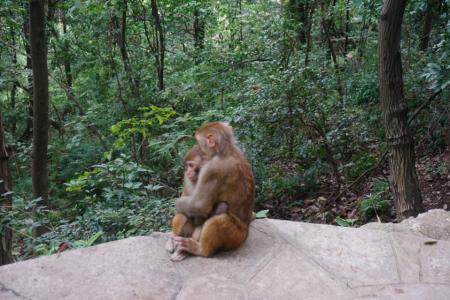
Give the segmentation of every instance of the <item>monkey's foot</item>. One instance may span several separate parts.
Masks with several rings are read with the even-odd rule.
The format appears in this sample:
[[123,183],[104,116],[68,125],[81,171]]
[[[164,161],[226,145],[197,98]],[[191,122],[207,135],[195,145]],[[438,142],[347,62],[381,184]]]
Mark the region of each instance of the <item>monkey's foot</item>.
[[177,248],[174,253],[170,256],[170,260],[176,262],[181,261],[186,258],[188,254],[184,251],[180,249]]
[[176,251],[181,251],[189,253],[194,255],[201,256],[206,256],[201,253],[200,248],[199,242],[198,242],[191,238],[186,238],[178,236],[174,236],[173,239],[175,245]]
[[167,241],[165,246],[166,250],[170,253],[173,253],[175,251],[176,245],[174,241],[172,234]]

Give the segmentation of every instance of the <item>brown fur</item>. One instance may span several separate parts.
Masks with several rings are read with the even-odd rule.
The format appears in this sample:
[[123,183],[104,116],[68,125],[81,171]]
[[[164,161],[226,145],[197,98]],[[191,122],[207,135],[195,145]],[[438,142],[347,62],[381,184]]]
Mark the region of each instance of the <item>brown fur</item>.
[[[191,196],[194,190],[196,184],[198,180],[198,176],[200,171],[201,165],[203,162],[203,154],[199,146],[195,145],[186,153],[183,160],[185,169],[183,181],[183,190],[181,196],[183,197],[187,196]],[[197,226],[204,222],[202,221],[195,221],[192,219],[186,217],[185,215],[177,213],[172,220],[171,224],[172,230],[172,234],[175,236],[192,237],[195,231]],[[196,231],[201,231],[201,225],[200,228]]]
[[195,145],[190,149],[188,151],[185,155],[183,160],[185,169],[183,183],[183,190],[181,196],[188,196],[192,195],[194,189],[197,182],[199,173],[203,162],[203,154],[199,146]]
[[[189,150],[184,157],[184,165],[185,169],[183,182],[184,182],[182,194],[181,196],[191,196],[197,183],[198,177],[203,161],[203,154],[199,146],[195,145]],[[196,241],[200,241],[200,236],[205,219],[200,217],[189,218],[182,214],[176,214],[172,220],[171,224],[172,232],[172,236],[192,237]],[[228,210],[228,205],[223,202],[219,202],[216,206],[213,215],[225,214]],[[171,238],[166,245],[167,250],[172,253],[176,250]],[[172,256],[178,257],[185,256],[177,249],[178,253],[174,253]]]
[[[248,234],[248,226],[251,220],[255,194],[254,180],[250,165],[236,145],[231,126],[226,123],[218,122],[204,124],[196,133],[196,138],[204,156],[205,163],[200,172],[197,184],[191,196],[179,198],[176,203],[177,213],[190,217],[204,217],[210,215],[219,202],[225,202],[228,206],[228,212],[210,218],[204,223],[199,242],[191,238],[175,237],[174,240],[177,248],[195,255],[210,256],[221,248],[229,250],[238,248],[245,240]],[[176,224],[172,223],[173,233],[179,229]]]

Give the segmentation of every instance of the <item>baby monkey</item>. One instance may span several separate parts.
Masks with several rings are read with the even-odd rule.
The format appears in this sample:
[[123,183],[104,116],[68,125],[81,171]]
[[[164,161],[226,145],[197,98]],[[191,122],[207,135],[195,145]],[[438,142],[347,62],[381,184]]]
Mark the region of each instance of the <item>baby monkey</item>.
[[[201,168],[204,160],[202,151],[198,145],[195,145],[189,150],[184,157],[184,166],[185,168],[183,182],[183,190],[181,196],[190,196],[192,195],[198,180]],[[197,217],[193,217],[189,218],[181,214],[176,214],[172,221],[172,236],[192,237],[194,240],[199,241],[203,224],[206,220],[205,218]],[[186,254],[176,250],[171,237],[170,237],[166,245],[167,250],[171,253],[173,253],[171,258],[174,260],[180,260],[184,258]],[[213,212],[209,217],[213,215],[217,215],[227,213],[228,209],[228,204],[224,202],[218,202]]]
[[[184,165],[185,169],[183,183],[184,183],[183,190],[181,196],[190,196],[192,195],[198,180],[199,174],[204,160],[202,151],[198,145],[195,145],[187,152],[184,158]],[[228,205],[224,202],[219,202],[216,206],[214,213],[209,216],[216,215],[224,213],[227,213]],[[194,225],[200,225],[205,222],[205,218],[195,217],[190,219]]]

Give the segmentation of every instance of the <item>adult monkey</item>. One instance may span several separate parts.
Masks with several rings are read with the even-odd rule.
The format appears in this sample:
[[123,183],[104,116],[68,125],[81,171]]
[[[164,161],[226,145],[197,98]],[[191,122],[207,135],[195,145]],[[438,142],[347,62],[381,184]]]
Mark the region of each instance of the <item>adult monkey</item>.
[[[203,225],[199,241],[192,238],[176,236],[172,238],[177,250],[185,251],[195,255],[204,256],[210,256],[220,249],[230,250],[239,248],[247,237],[249,225],[252,218],[255,196],[254,180],[250,165],[236,144],[232,129],[228,123],[220,122],[211,122],[202,126],[195,134],[198,144],[203,154],[204,164],[201,169],[197,183],[191,196],[179,198],[176,203],[177,213],[190,217],[208,217],[214,209],[217,203],[224,202],[228,205],[227,213],[215,215],[207,219]],[[177,260],[176,256],[171,259]],[[179,260],[185,258],[180,256]]]

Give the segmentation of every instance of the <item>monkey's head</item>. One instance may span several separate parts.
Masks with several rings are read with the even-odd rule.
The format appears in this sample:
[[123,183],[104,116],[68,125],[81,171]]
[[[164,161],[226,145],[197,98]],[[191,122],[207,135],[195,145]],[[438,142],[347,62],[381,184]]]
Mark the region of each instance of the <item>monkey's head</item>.
[[228,152],[230,147],[232,147],[236,144],[234,137],[232,128],[229,123],[223,122],[211,122],[203,125],[196,131],[195,136],[199,146],[201,150],[205,155],[205,159],[210,159],[216,155],[226,155]]
[[185,175],[194,185],[197,181],[198,177],[203,160],[203,154],[199,146],[196,145],[190,149],[186,154],[184,158]]

